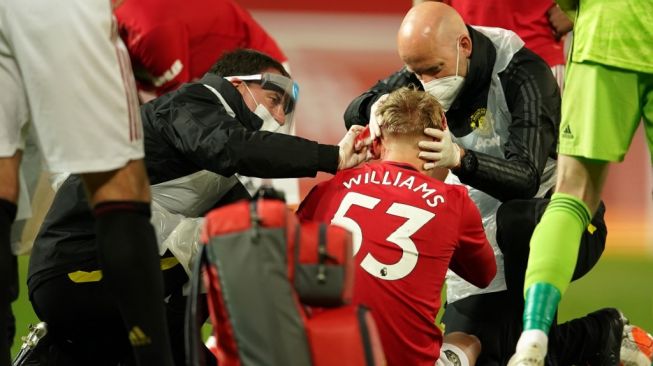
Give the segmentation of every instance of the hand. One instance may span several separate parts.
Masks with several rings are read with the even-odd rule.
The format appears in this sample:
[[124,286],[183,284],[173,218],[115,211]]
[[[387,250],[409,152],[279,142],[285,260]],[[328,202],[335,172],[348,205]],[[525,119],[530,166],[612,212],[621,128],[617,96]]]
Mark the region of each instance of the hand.
[[430,161],[424,164],[424,169],[429,170],[436,167],[449,169],[457,167],[460,165],[461,155],[461,149],[457,144],[453,143],[451,135],[448,128],[444,130],[428,128],[423,131],[428,136],[433,137],[433,141],[420,141],[418,145],[421,151],[419,154],[419,158]]
[[552,28],[553,33],[555,38],[559,40],[565,35],[573,29],[573,23],[560,7],[556,6],[552,6],[547,12],[549,22]]
[[369,122],[370,130],[370,143],[376,138],[381,136],[380,126],[384,123],[380,118],[377,118],[376,113],[377,109],[383,104],[388,97],[388,94],[383,94],[378,100],[373,103],[370,110],[370,118]]
[[339,159],[338,170],[340,170],[354,167],[363,162],[368,161],[368,148],[363,141],[356,141],[356,137],[364,130],[364,126],[353,125],[339,143]]

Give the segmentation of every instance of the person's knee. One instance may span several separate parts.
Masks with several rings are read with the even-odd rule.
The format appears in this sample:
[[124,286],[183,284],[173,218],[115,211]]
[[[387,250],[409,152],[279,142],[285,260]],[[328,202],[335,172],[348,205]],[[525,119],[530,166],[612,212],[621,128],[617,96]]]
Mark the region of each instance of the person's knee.
[[497,226],[497,236],[501,233],[505,234],[513,231],[516,227],[520,227],[525,224],[534,227],[536,223],[531,217],[535,216],[531,214],[533,205],[531,202],[534,200],[511,200],[503,203],[498,208],[496,216]]
[[480,353],[482,345],[478,337],[474,335],[462,332],[452,332],[445,336],[444,341],[447,343],[453,344],[464,350],[464,351],[469,350]]
[[445,335],[443,342],[454,346],[463,351],[469,362],[469,365],[474,365],[481,351],[482,346],[480,340],[476,336],[462,332],[453,332]]
[[496,223],[497,227],[496,238],[499,246],[503,253],[512,253],[515,249],[520,253],[524,252],[528,255],[528,243],[535,227],[539,220],[540,210],[539,203],[544,199],[530,199],[528,200],[512,200],[504,202],[498,209],[496,216]]
[[557,172],[558,176],[557,183],[556,192],[572,195],[582,200],[588,207],[593,214],[596,211],[600,202],[600,197],[607,173],[608,162],[590,160],[571,156],[560,155],[558,163],[558,168]]
[[115,201],[127,201],[150,202],[150,192],[149,181],[143,160],[133,160],[128,162],[125,166],[119,169],[107,172],[91,173],[84,173],[82,177],[89,195],[89,200],[93,206],[100,202]]

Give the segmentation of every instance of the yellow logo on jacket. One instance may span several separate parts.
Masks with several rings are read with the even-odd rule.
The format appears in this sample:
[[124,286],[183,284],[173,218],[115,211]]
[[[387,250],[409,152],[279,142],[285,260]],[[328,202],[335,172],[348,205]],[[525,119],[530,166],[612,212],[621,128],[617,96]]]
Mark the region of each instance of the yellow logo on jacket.
[[470,117],[470,127],[477,133],[482,136],[488,136],[492,135],[493,131],[492,126],[492,117],[490,112],[488,112],[486,108],[478,108]]

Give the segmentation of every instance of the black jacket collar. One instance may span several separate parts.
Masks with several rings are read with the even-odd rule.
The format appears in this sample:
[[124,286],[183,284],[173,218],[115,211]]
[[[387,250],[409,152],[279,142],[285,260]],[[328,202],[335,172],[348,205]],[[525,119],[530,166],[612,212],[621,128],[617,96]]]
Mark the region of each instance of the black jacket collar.
[[487,101],[492,72],[496,58],[496,50],[489,38],[468,25],[467,27],[472,41],[472,53],[469,62],[469,69],[462,88],[459,94],[446,114],[449,125],[455,136],[464,136],[471,132],[470,119],[478,109],[487,108]]
[[197,82],[213,87],[224,99],[236,115],[236,119],[243,124],[247,129],[258,130],[261,128],[263,122],[260,117],[253,113],[245,103],[241,94],[231,83],[224,78],[211,73],[207,73]]

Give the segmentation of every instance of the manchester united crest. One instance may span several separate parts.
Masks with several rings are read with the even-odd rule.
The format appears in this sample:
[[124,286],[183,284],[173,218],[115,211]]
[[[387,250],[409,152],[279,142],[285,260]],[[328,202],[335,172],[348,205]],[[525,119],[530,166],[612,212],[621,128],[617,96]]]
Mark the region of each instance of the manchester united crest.
[[470,117],[470,127],[477,133],[482,136],[488,136],[492,135],[493,131],[492,126],[492,117],[490,112],[485,108],[478,108]]

